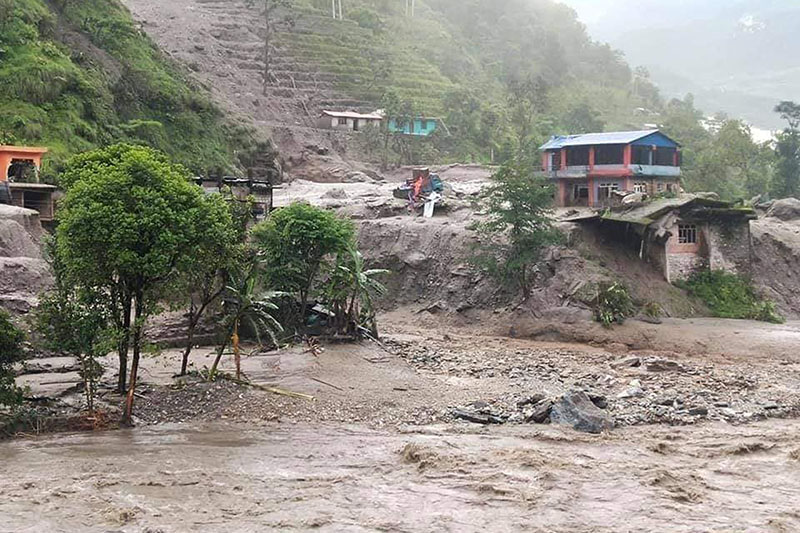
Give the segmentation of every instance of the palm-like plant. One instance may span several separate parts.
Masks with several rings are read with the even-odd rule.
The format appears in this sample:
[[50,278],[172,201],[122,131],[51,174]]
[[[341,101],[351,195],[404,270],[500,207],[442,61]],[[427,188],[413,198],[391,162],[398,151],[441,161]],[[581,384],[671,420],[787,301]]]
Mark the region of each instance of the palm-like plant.
[[342,254],[338,258],[328,284],[328,297],[336,317],[336,327],[341,331],[349,332],[351,324],[357,329],[367,326],[372,335],[376,335],[375,318],[375,311],[373,297],[385,294],[387,288],[375,278],[381,275],[388,274],[389,270],[379,269],[366,269],[363,255],[352,245]]
[[239,345],[239,332],[242,324],[248,325],[256,336],[258,342],[262,345],[262,336],[266,334],[274,345],[278,345],[277,335],[283,331],[281,324],[273,317],[272,312],[277,311],[278,307],[273,300],[285,295],[279,292],[263,290],[259,282],[259,275],[260,263],[257,258],[249,262],[245,268],[229,273],[229,279],[223,298],[227,318],[226,323],[226,330],[227,334],[218,350],[215,360],[209,373],[209,379],[214,379],[223,354],[230,341],[232,344],[236,367],[236,378],[241,380],[241,361]]

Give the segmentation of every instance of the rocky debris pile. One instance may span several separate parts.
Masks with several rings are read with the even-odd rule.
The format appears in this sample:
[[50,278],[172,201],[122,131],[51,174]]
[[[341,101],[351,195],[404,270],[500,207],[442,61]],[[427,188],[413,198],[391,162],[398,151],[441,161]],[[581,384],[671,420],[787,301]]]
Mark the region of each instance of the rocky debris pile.
[[603,352],[581,352],[558,348],[527,350],[508,350],[490,343],[466,348],[447,341],[412,343],[389,338],[386,342],[408,363],[420,372],[451,376],[463,379],[490,380],[501,393],[448,409],[448,417],[479,423],[545,423],[553,421],[553,409],[565,398],[571,398],[556,411],[558,421],[566,419],[560,414],[572,412],[567,406],[589,406],[585,401],[577,401],[576,395],[583,394],[617,426],[652,424],[686,425],[705,420],[724,420],[735,424],[771,417],[791,417],[800,413],[800,392],[792,384],[792,367],[800,368],[800,364],[776,361],[773,366],[754,365],[746,367],[684,360],[652,354],[617,355]]
[[768,217],[776,218],[783,221],[791,221],[800,220],[800,200],[795,198],[787,198],[772,202],[767,212]]

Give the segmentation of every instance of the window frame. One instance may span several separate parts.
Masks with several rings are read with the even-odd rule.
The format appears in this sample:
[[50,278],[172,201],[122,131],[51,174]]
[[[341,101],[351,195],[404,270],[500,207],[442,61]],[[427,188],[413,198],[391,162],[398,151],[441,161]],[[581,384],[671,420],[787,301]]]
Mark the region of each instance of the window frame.
[[678,224],[678,235],[677,233],[678,244],[683,245],[697,245],[699,242],[699,231],[697,225],[697,224],[682,223],[684,224]]

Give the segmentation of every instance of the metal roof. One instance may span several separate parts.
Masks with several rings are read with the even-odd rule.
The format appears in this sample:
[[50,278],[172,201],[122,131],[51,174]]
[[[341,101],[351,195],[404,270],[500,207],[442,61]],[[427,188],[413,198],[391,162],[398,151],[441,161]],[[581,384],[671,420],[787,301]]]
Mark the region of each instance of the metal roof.
[[594,133],[564,136],[553,136],[547,143],[540,147],[540,150],[550,150],[578,146],[621,144],[629,144],[656,133],[661,133],[657,128],[650,130],[645,130],[622,132]]
[[341,112],[335,111],[323,110],[321,114],[328,116],[338,118],[367,119],[365,120],[383,120],[383,115],[376,113],[365,114],[354,112]]

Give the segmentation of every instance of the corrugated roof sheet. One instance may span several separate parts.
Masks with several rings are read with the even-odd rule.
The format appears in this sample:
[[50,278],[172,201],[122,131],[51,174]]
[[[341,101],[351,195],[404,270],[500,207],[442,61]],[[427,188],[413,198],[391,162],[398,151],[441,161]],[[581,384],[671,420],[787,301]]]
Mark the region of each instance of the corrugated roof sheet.
[[365,114],[354,112],[341,112],[335,111],[323,110],[322,113],[327,116],[339,118],[365,119],[370,120],[379,120],[383,119],[383,115],[376,113]]
[[546,150],[558,149],[566,147],[596,145],[619,144],[629,144],[660,131],[656,129],[655,130],[646,130],[622,132],[594,133],[578,135],[560,136],[554,136],[545,144],[539,150]]

